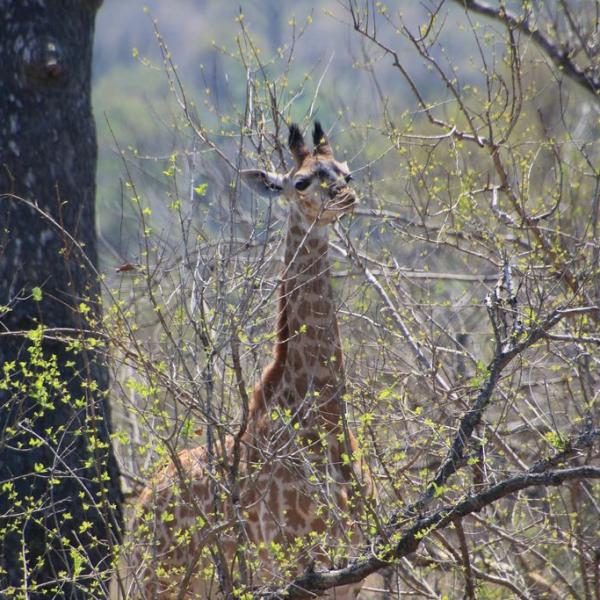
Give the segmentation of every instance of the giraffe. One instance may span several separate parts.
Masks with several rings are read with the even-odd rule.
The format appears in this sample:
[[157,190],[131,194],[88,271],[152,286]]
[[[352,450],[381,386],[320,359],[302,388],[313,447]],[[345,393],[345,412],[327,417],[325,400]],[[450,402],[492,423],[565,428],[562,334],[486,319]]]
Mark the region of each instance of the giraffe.
[[[216,445],[212,462],[205,447],[182,451],[172,463],[160,470],[139,497],[132,529],[153,538],[147,546],[139,542],[131,568],[138,598],[214,598],[231,592],[236,581],[250,590],[284,583],[317,564],[333,565],[339,548],[358,548],[364,538],[356,516],[371,488],[370,478],[360,460],[356,438],[346,425],[344,364],[328,259],[328,225],[352,210],[357,201],[347,163],[337,161],[320,122],[314,123],[312,152],[307,146],[297,124],[290,125],[288,143],[295,165],[286,175],[256,169],[241,171],[240,177],[252,190],[264,196],[283,196],[289,203],[288,227],[285,239],[284,267],[280,278],[276,333],[272,359],[254,390],[248,411],[247,426],[237,437],[231,436]],[[344,600],[356,597],[362,584],[355,584],[334,589],[329,597]],[[238,473],[235,479],[229,477],[232,455],[237,455]]]

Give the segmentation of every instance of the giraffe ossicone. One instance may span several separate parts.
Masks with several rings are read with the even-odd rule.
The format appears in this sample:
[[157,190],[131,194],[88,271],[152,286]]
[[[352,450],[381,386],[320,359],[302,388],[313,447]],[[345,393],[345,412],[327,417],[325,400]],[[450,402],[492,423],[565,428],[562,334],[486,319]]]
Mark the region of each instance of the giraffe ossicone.
[[[346,423],[344,362],[330,277],[327,225],[353,208],[357,201],[347,164],[336,160],[325,132],[317,121],[313,131],[314,148],[310,151],[297,124],[290,125],[288,143],[295,165],[286,175],[255,169],[241,171],[241,178],[251,189],[265,196],[284,195],[290,206],[280,287],[273,358],[253,391],[246,430],[239,437],[237,475],[232,475],[235,438],[228,437],[214,449],[212,461],[204,447],[181,451],[174,463],[160,470],[139,497],[133,529],[140,538],[130,569],[130,585],[143,597],[216,598],[233,591],[232,586],[247,590],[281,586],[314,565],[331,566],[358,553],[364,538],[360,521],[365,495],[372,493],[368,473],[359,456],[357,441]],[[331,590],[331,597],[346,600],[358,595],[360,583]]]

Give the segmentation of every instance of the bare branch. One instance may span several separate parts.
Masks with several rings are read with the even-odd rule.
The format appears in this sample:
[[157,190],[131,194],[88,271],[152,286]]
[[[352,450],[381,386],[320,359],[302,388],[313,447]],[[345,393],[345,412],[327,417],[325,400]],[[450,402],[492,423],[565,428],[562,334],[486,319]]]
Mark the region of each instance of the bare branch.
[[572,58],[572,53],[564,45],[560,45],[547,36],[541,27],[533,27],[527,18],[521,17],[506,9],[502,2],[498,8],[479,0],[453,0],[466,9],[486,16],[501,22],[511,29],[520,31],[530,37],[550,59],[558,69],[593,95],[594,100],[598,101],[598,95],[600,91],[600,78],[596,75],[578,65]]
[[391,528],[395,533],[392,547],[384,542],[379,555],[375,553],[352,562],[346,568],[308,572],[281,590],[255,593],[254,598],[262,600],[283,599],[287,600],[311,598],[317,593],[339,586],[357,582],[386,566],[391,562],[414,553],[425,537],[434,531],[441,530],[457,519],[475,513],[509,495],[531,487],[544,486],[559,486],[567,482],[589,479],[600,479],[600,467],[584,466],[574,468],[548,471],[541,473],[526,473],[506,479],[478,494],[470,496],[451,506],[444,507],[425,517],[416,518],[408,528],[403,528],[401,524],[392,523]]

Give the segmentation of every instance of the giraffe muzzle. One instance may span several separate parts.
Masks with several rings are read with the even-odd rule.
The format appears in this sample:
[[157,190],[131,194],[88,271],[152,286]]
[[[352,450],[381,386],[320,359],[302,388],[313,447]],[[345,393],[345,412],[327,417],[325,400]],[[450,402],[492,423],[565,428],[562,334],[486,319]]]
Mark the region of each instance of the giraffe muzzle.
[[358,202],[358,198],[354,192],[348,190],[348,191],[335,195],[331,199],[327,204],[326,209],[329,211],[343,212],[347,212],[351,211]]

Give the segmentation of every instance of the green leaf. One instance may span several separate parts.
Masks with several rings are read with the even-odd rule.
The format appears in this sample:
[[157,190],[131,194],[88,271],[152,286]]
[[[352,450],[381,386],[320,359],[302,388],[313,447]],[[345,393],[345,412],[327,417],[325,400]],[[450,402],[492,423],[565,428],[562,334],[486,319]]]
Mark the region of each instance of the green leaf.
[[72,571],[73,581],[75,581],[81,574],[84,561],[84,558],[78,550],[74,548],[70,548],[70,554],[72,562]]
[[38,302],[42,300],[43,293],[41,288],[36,286],[32,290],[32,296],[34,301]]
[[198,195],[203,197],[206,196],[208,185],[208,183],[204,183],[194,187],[194,192]]

